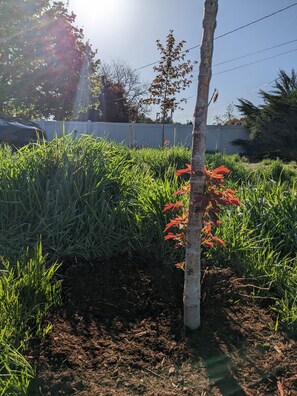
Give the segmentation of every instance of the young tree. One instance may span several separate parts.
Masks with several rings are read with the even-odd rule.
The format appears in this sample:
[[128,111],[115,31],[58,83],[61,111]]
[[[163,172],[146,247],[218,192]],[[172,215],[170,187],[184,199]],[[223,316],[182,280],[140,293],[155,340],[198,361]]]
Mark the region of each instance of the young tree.
[[186,101],[186,98],[179,99],[175,96],[191,84],[192,75],[188,76],[193,71],[193,64],[190,60],[186,60],[186,55],[188,51],[183,49],[185,42],[184,40],[176,44],[174,39],[173,30],[170,30],[166,40],[166,45],[164,45],[157,39],[157,48],[161,55],[161,59],[158,65],[153,68],[156,73],[156,76],[150,86],[149,89],[150,96],[142,101],[144,103],[150,105],[158,105],[160,109],[162,124],[162,146],[164,145],[165,135],[165,121],[171,111],[171,115],[175,109],[179,108],[180,103]]
[[203,206],[202,202],[205,182],[204,168],[205,160],[205,145],[206,127],[209,93],[209,87],[211,76],[213,47],[214,33],[216,25],[216,18],[218,7],[218,0],[205,0],[204,8],[203,31],[202,43],[200,53],[200,62],[198,82],[198,90],[194,116],[195,118],[193,131],[192,150],[190,189],[190,198],[188,214],[188,221],[186,238],[187,244],[186,248],[185,267],[184,290],[184,326],[193,330],[200,326],[200,307],[201,287],[200,283],[201,275],[201,234],[202,228]]

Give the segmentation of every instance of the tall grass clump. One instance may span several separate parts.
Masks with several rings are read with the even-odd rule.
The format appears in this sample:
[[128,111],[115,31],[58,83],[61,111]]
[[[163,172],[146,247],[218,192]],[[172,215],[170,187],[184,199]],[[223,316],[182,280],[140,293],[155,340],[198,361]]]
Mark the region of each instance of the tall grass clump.
[[176,169],[184,168],[185,164],[190,162],[190,150],[184,146],[175,146],[171,148],[150,148],[132,149],[130,153],[132,161],[139,166],[144,172],[149,171],[153,177],[158,179],[162,179],[175,176]]
[[86,259],[101,259],[148,248],[153,245],[158,250],[165,248],[162,236],[165,221],[162,212],[164,204],[170,199],[171,190],[169,180],[157,181],[151,169],[143,169],[143,164],[134,160],[128,148],[88,136],[73,140],[69,135],[30,149],[26,147],[13,154],[4,152],[0,170],[0,250],[4,249],[11,258],[17,256],[22,247],[33,246],[41,238],[45,252],[50,253],[51,258],[65,258],[82,257]]
[[281,320],[292,333],[297,335],[297,232],[297,194],[294,184],[271,179],[259,171],[258,175],[254,175],[249,182],[237,186],[237,194],[242,204],[240,208],[225,211],[222,217],[222,224],[217,233],[226,243],[226,248],[219,250],[208,251],[208,256],[222,263],[227,262],[236,267],[240,272],[244,272],[249,277],[253,277],[260,286],[261,293],[277,299],[273,309],[277,311]]
[[[169,247],[163,240],[163,230],[166,223],[163,212],[164,205],[171,200],[172,191],[178,188],[175,171],[190,161],[190,153],[186,147],[176,147],[168,149],[132,149],[87,135],[75,140],[68,136],[29,148],[25,147],[15,152],[10,152],[7,147],[0,151],[0,249],[6,252],[7,257],[14,259],[28,246],[33,247],[41,238],[44,251],[50,254],[49,258],[62,260],[67,258],[80,257],[87,259],[105,259],[112,256],[151,249],[162,255],[169,252]],[[234,167],[239,165],[237,158],[232,161]],[[218,153],[210,158],[218,158]]]
[[0,261],[0,395],[26,395],[29,384],[34,375],[34,370],[27,361],[24,356],[32,337],[40,337],[45,335],[50,329],[49,325],[44,327],[44,318],[50,307],[58,303],[60,296],[60,283],[54,279],[54,275],[59,266],[55,263],[48,267],[42,253],[41,243],[30,256],[29,251],[25,257],[14,264],[3,258]]
[[297,167],[296,163],[292,162],[287,164],[278,159],[275,160],[267,159],[262,161],[258,164],[257,171],[257,178],[261,174],[266,178],[268,178],[278,182],[279,181],[281,182],[292,183],[297,180]]
[[[186,164],[191,162],[190,154],[190,150],[184,146],[176,146],[169,148],[150,148],[134,149],[130,151],[131,158],[133,162],[141,166],[143,170],[149,170],[154,178],[162,178],[170,176],[171,177],[175,174],[176,170],[184,168]],[[248,174],[245,160],[241,158],[238,154],[232,155],[227,155],[220,153],[206,153],[206,167],[213,170],[223,164],[229,169],[231,170],[231,179],[235,181],[244,181]]]

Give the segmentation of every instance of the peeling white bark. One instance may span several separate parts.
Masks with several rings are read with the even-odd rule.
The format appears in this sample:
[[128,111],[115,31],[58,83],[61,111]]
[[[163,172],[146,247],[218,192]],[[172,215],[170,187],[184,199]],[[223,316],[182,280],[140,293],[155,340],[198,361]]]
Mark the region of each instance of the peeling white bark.
[[209,85],[211,77],[211,73],[214,33],[216,25],[216,18],[218,7],[218,0],[205,0],[204,6],[203,33],[200,55],[200,61],[197,97],[194,115],[195,119],[193,131],[192,148],[192,173],[190,181],[190,191],[189,214],[187,232],[187,242],[185,262],[184,293],[184,326],[192,330],[197,329],[201,324],[200,311],[201,287],[201,236],[203,211],[196,197],[203,193],[204,185],[204,176],[203,172],[205,161],[205,145],[206,127],[209,92]]

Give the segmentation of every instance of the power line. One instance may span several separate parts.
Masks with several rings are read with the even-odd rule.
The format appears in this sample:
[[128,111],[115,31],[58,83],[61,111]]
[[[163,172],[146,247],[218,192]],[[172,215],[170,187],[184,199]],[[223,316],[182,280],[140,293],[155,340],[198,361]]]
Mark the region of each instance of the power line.
[[[256,20],[250,22],[246,24],[227,32],[220,35],[214,38],[214,40],[221,38],[240,30],[252,25],[263,20],[275,15],[297,5],[297,2],[294,3],[270,14],[264,16]],[[136,69],[133,71],[137,71],[156,64],[160,61],[155,61],[140,67]],[[185,51],[182,52],[187,52],[199,47],[200,47],[200,44],[199,44],[185,50]]]
[[224,37],[230,34],[245,28],[254,24],[270,17],[286,10],[292,7],[297,5],[297,2],[286,7],[276,11],[272,13],[260,18],[256,20],[241,26],[228,32],[214,38],[214,40]]
[[[232,62],[233,61],[245,58],[249,56],[264,52],[269,50],[283,46],[297,41],[297,39],[296,39],[283,43],[260,50],[244,55],[228,60],[218,63],[214,64],[213,67],[221,65]],[[193,70],[193,74],[194,73],[199,69],[195,70],[197,69]],[[274,56],[277,56],[282,55],[280,54],[276,55]],[[242,67],[244,66],[240,66],[238,67]],[[255,62],[257,62],[256,60]]]
[[[214,40],[224,37],[235,32],[245,28],[254,24],[270,17],[286,10],[292,7],[297,5],[297,2],[286,7],[276,11],[272,13],[253,21],[239,27],[227,32],[220,35],[214,38]],[[200,47],[200,44],[198,44],[185,50],[185,51],[189,51],[196,48]]]
[[153,62],[149,64],[147,64],[136,69],[133,70],[136,71],[137,71],[153,65],[159,63],[159,61],[154,61],[156,62]]
[[264,58],[254,62],[252,62],[239,66],[229,69],[219,72],[214,73],[213,75],[217,75],[221,74],[238,69],[251,65],[259,63],[276,57],[293,52],[297,51],[297,48],[289,51],[288,51],[272,56]]
[[249,92],[254,92],[258,91],[258,90],[263,88],[268,85],[269,85],[274,82],[276,82],[279,78],[280,80],[280,77],[276,77],[278,78],[275,78],[272,80],[264,84],[263,84],[257,88],[252,90],[252,91]]
[[297,41],[297,39],[293,39],[295,40],[288,41],[284,43],[283,43],[260,50],[244,55],[228,60],[218,63],[214,64],[213,67],[216,66],[217,66],[232,62],[233,61],[241,59],[257,54],[273,49],[289,44]]
[[[235,70],[249,66],[255,64],[271,59],[279,56],[297,51],[297,48],[295,49],[278,54],[258,60],[258,61],[251,62],[246,64],[231,68],[223,71],[217,72],[212,74],[213,76],[216,75],[223,74],[227,72]],[[198,79],[199,78],[192,80],[193,81],[197,81]],[[273,79],[271,82],[274,81]],[[269,84],[268,82],[267,84]]]

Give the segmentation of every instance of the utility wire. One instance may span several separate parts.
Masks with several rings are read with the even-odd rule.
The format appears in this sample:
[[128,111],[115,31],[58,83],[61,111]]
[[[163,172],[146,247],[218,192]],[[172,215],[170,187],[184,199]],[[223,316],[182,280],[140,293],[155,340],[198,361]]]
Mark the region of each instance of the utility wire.
[[[264,16],[258,19],[241,26],[225,33],[218,36],[213,39],[215,40],[221,38],[240,30],[245,28],[254,24],[270,17],[286,10],[292,7],[297,5],[297,2],[294,3],[286,7]],[[140,67],[136,69],[133,71],[137,71],[156,64],[160,62],[159,61],[155,61]],[[200,44],[199,44],[185,50],[185,51],[182,52],[187,52],[199,47],[200,47]]]
[[283,43],[260,50],[244,55],[228,60],[218,63],[214,64],[213,67],[216,66],[217,66],[232,62],[233,61],[241,59],[257,54],[270,50],[276,48],[292,43],[297,41],[297,39],[293,39],[295,40],[288,41],[284,43]]
[[[244,55],[228,60],[218,63],[214,64],[212,67],[218,66],[221,65],[232,62],[233,61],[245,58],[256,54],[260,53],[276,48],[292,43],[297,41],[297,39],[296,39],[283,43],[260,50]],[[193,73],[197,72],[198,69],[194,69],[192,72]],[[281,55],[280,53],[279,55],[275,55],[277,56]],[[240,67],[242,67],[241,65]]]
[[274,82],[276,82],[279,78],[280,80],[280,77],[276,77],[278,78],[275,78],[272,80],[264,84],[263,84],[257,88],[252,90],[252,91],[249,92],[256,92],[260,89],[264,88],[265,86],[269,85]]
[[[227,72],[235,70],[249,66],[255,64],[271,59],[279,56],[297,51],[297,48],[295,48],[295,49],[278,54],[268,57],[252,62],[242,65],[225,70],[211,74],[214,75],[212,76],[217,75],[227,73]],[[199,78],[192,80],[193,81],[197,81],[198,79]],[[273,81],[274,81],[273,79],[270,83]],[[269,84],[268,82],[267,84]]]
[[156,61],[149,64],[147,64],[136,69],[133,70],[136,71],[137,71],[148,67],[156,64],[160,62],[158,61]]
[[224,37],[230,34],[245,28],[270,17],[286,10],[292,7],[297,5],[297,2],[294,3],[286,7],[276,11],[272,13],[258,19],[246,24],[239,27],[221,35],[214,38],[214,40]]
[[261,59],[257,61],[248,63],[243,65],[228,69],[223,71],[217,72],[212,75],[215,75],[224,74],[224,73],[238,69],[251,65],[259,63],[276,57],[293,52],[297,51],[297,48],[289,51],[288,51],[272,56]]

